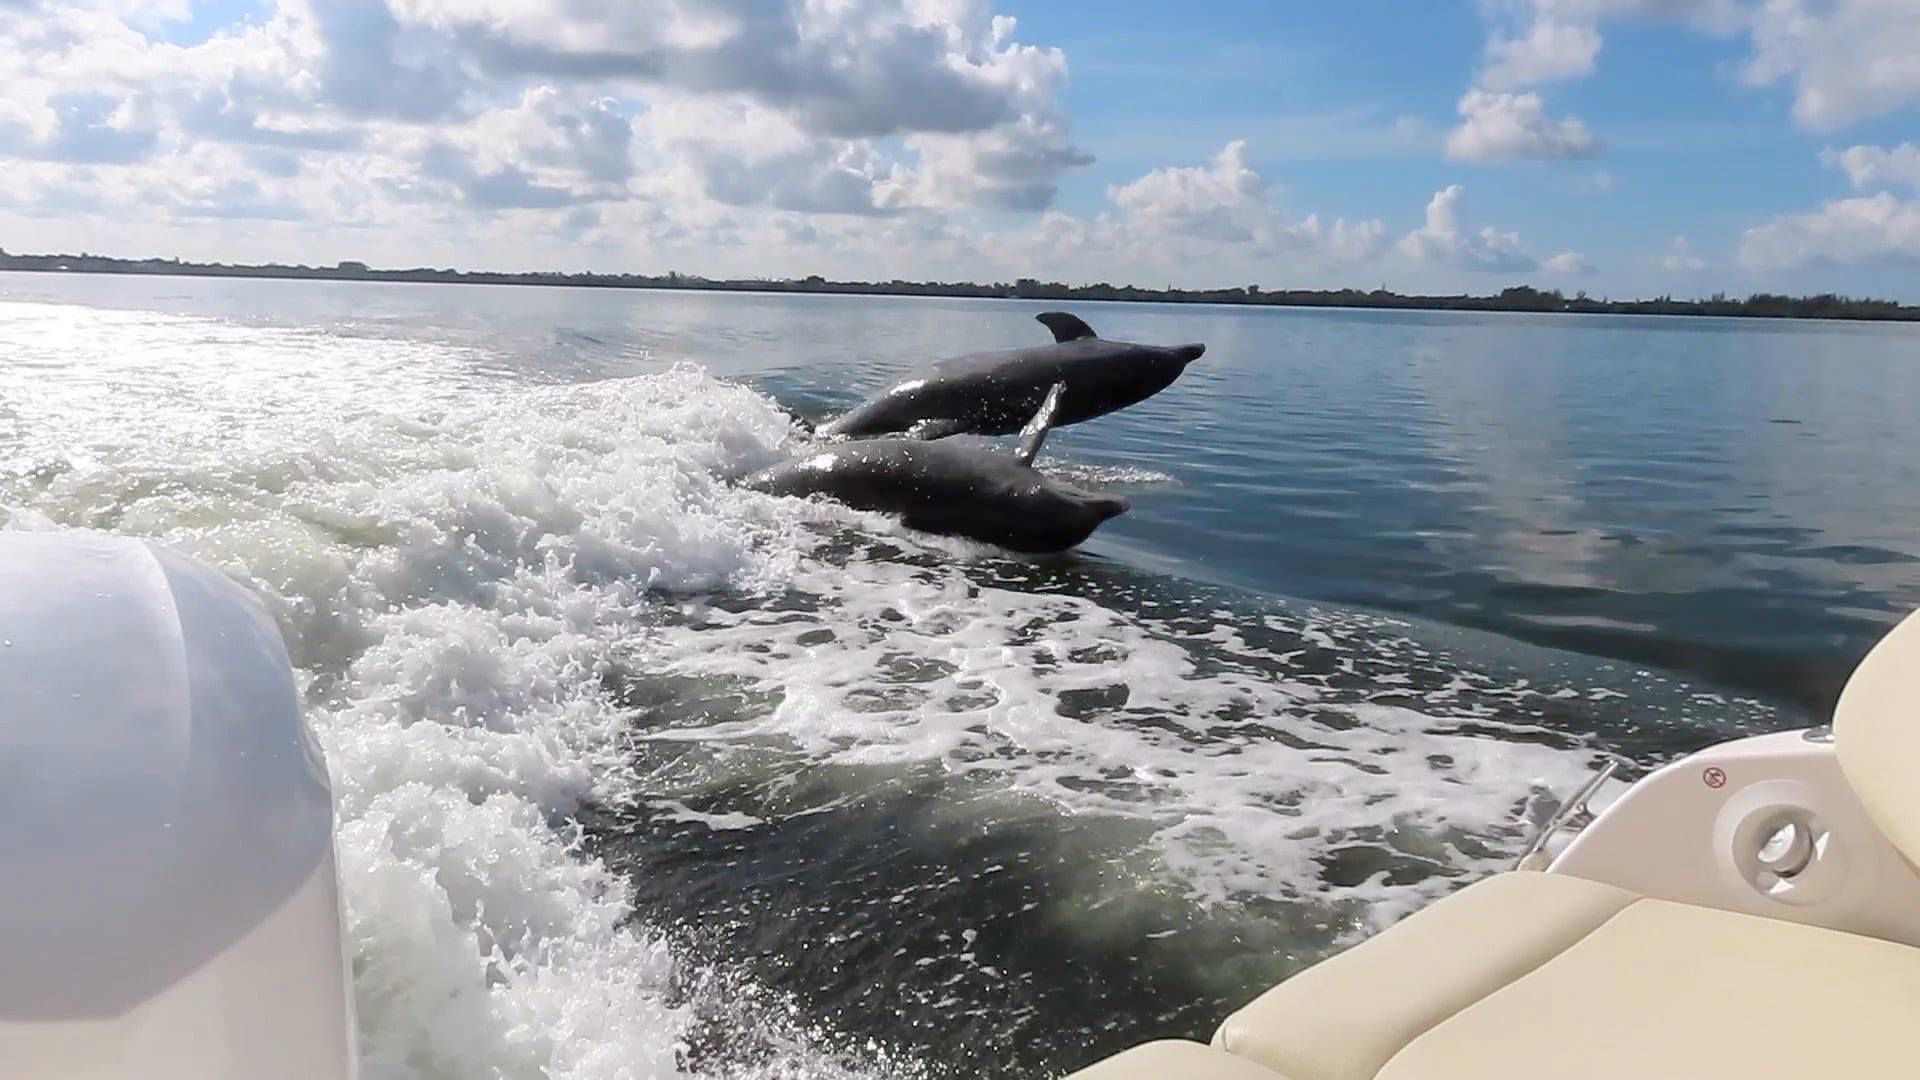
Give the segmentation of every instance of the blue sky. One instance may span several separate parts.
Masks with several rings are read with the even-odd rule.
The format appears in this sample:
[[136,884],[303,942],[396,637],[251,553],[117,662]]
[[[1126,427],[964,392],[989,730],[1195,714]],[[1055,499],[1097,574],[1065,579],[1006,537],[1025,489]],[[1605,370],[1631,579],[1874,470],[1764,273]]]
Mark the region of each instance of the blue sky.
[[[1037,40],[1059,41],[1077,61],[1065,100],[1079,136],[1102,160],[1062,182],[1063,208],[1096,210],[1105,189],[1166,161],[1198,161],[1231,138],[1247,138],[1253,163],[1283,186],[1282,203],[1357,217],[1396,207],[1387,220],[1411,229],[1425,197],[1452,183],[1465,185],[1479,214],[1555,250],[1577,250],[1608,271],[1576,286],[1636,293],[1770,287],[1829,289],[1920,297],[1920,250],[1865,266],[1824,265],[1794,275],[1744,272],[1735,258],[1743,232],[1760,222],[1851,194],[1845,174],[1821,163],[1822,150],[1864,143],[1894,145],[1920,137],[1920,85],[1902,107],[1834,131],[1808,131],[1792,123],[1792,85],[1754,86],[1742,80],[1750,49],[1746,38],[1643,17],[1608,22],[1596,73],[1551,91],[1552,109],[1580,116],[1605,144],[1590,159],[1473,164],[1449,160],[1428,141],[1393,142],[1394,123],[1411,117],[1434,142],[1458,122],[1454,105],[1481,66],[1490,27],[1483,7],[1464,3],[1118,5],[1073,1],[1006,5]],[[1659,265],[1680,237],[1720,266],[1674,272]]]
[[1112,4],[1077,0],[649,0],[599,4],[558,0],[0,0],[0,247],[231,259],[759,274],[1082,280],[1484,291],[1519,282],[1612,295],[1833,291],[1920,299],[1920,3],[1909,0],[1497,0],[1438,2]]

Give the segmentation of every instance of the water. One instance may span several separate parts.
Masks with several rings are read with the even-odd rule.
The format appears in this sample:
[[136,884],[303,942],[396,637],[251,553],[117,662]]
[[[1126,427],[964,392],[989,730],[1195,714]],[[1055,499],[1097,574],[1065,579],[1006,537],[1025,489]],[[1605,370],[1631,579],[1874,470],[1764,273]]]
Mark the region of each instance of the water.
[[1107,337],[1210,345],[1178,385],[1136,409],[1055,434],[1042,465],[1129,494],[1135,506],[1075,555],[1034,561],[909,533],[881,518],[742,492],[726,481],[782,457],[799,438],[785,410],[822,416],[943,353],[1044,341],[1034,305],[997,302],[0,275],[0,523],[15,528],[82,526],[156,537],[210,559],[257,588],[284,628],[334,774],[365,1059],[372,1077],[928,1077],[1044,1075],[1161,1034],[1197,1036],[1258,989],[1509,859],[1547,793],[1574,785],[1603,754],[1641,769],[1712,741],[1819,717],[1851,662],[1920,596],[1920,332],[1893,326],[1086,305],[1075,308]]

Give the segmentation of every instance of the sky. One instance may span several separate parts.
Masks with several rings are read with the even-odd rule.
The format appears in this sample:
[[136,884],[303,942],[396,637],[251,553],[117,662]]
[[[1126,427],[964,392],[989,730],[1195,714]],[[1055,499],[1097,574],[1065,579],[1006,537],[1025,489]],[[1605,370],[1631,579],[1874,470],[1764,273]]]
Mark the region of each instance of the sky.
[[1522,283],[1603,297],[1831,291],[1920,301],[1920,0],[1202,0],[1181,4],[1048,0],[0,0],[0,248],[213,260],[778,276],[1095,282],[1484,292]]

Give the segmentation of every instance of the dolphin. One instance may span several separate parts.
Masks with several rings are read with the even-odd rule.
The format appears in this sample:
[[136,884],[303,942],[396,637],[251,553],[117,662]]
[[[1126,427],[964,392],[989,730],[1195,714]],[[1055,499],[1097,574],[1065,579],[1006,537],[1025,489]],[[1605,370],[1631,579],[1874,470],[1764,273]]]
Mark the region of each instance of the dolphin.
[[1018,450],[1012,454],[982,446],[904,438],[881,438],[824,446],[816,452],[755,473],[742,481],[746,487],[770,494],[794,496],[825,495],[858,509],[899,515],[909,528],[990,543],[1022,553],[1041,554],[1061,551],[1083,542],[1100,524],[1130,508],[1125,498],[1083,491],[1039,473],[1031,466],[1062,408],[1067,386],[1056,382],[1021,434]]
[[972,354],[939,362],[927,374],[902,382],[818,429],[819,435],[858,439],[899,432],[930,440],[963,433],[998,435],[1018,431],[1056,382],[1068,385],[1056,422],[1060,426],[1077,423],[1135,404],[1171,385],[1190,363],[1205,352],[1203,343],[1166,347],[1101,340],[1083,320],[1064,312],[1046,312],[1035,317],[1055,335],[1054,344],[1012,350]]

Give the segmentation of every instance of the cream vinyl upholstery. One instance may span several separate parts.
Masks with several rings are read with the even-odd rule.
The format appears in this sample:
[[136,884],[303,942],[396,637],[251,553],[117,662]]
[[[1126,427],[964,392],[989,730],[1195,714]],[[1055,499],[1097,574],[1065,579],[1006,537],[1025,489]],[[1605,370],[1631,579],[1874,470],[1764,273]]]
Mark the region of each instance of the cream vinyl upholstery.
[[1222,1024],[1214,1045],[1300,1080],[1634,1080],[1657,1077],[1717,1080],[1787,1077],[1887,1080],[1920,1077],[1920,949],[1857,935],[1743,914],[1649,899],[1566,875],[1511,872],[1478,883],[1267,992]]
[[1834,714],[1835,748],[1846,780],[1877,826],[1910,863],[1920,866],[1920,710],[1915,691],[1920,679],[1920,612],[1905,619],[1872,649],[1848,680]]
[[1293,1080],[1369,1080],[1411,1040],[1557,956],[1638,899],[1632,893],[1582,879],[1536,873],[1512,873],[1486,879],[1405,919],[1401,924],[1273,988],[1228,1018],[1218,1029],[1213,1045],[1285,1073]]
[[1068,1080],[1289,1080],[1248,1060],[1227,1054],[1200,1043],[1177,1040],[1164,1040],[1143,1044],[1073,1074]]
[[1774,919],[1661,901],[1636,902],[1559,956],[1409,1043],[1379,1074],[1380,1080],[1485,1080],[1496,1077],[1552,1077],[1558,1080],[1623,1080],[1658,1077],[1727,1080],[1773,1077],[1887,1080],[1920,1076],[1920,949]]

